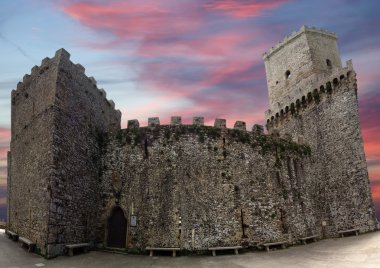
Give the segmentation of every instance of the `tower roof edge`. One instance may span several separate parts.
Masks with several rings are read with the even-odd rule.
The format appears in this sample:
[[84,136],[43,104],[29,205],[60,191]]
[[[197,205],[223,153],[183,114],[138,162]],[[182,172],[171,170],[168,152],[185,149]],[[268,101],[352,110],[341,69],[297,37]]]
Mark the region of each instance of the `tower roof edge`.
[[335,39],[337,39],[337,37],[336,33],[328,31],[324,29],[315,27],[311,27],[304,25],[299,29],[301,30],[292,32],[292,34],[287,36],[281,41],[278,44],[271,48],[267,51],[263,53],[263,59],[265,60],[280,49],[292,41],[296,38],[307,32],[313,33],[317,33],[325,35]]

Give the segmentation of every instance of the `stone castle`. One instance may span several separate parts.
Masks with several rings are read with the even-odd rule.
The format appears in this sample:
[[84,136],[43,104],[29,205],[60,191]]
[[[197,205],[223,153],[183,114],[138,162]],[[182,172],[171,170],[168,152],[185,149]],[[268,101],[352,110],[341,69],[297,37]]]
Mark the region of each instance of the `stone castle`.
[[340,231],[357,228],[363,233],[376,229],[376,222],[359,122],[356,75],[350,60],[342,67],[335,33],[305,26],[265,53],[264,57],[269,93],[269,109],[266,113],[268,135],[264,133],[262,126],[256,125],[247,132],[245,122],[237,121],[233,129],[227,129],[225,119],[216,119],[213,127],[204,125],[204,117],[194,117],[192,125],[183,125],[180,117],[171,117],[171,125],[160,125],[159,118],[149,118],[148,127],[140,127],[138,120],[129,120],[127,130],[120,127],[121,114],[107,98],[104,90],[98,88],[94,78],[86,76],[84,66],[70,62],[70,55],[63,49],[58,50],[53,58],[44,58],[40,67],[35,65],[12,92],[11,148],[8,154],[8,229],[36,243],[37,251],[48,258],[63,254],[65,245],[86,242],[96,246],[143,250],[147,247],[179,247],[184,250],[203,250],[213,246],[245,245],[250,246],[266,242],[287,241],[291,244],[298,243],[301,237],[316,235],[322,238],[337,237]]

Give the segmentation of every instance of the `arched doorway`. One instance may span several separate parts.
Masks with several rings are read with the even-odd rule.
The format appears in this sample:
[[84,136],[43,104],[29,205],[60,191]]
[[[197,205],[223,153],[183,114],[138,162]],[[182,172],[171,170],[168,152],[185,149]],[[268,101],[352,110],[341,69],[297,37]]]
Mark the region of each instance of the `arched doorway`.
[[108,228],[107,245],[108,247],[121,248],[125,248],[126,246],[126,237],[127,225],[127,221],[125,218],[123,210],[119,207],[118,206],[114,207],[110,216],[108,219]]

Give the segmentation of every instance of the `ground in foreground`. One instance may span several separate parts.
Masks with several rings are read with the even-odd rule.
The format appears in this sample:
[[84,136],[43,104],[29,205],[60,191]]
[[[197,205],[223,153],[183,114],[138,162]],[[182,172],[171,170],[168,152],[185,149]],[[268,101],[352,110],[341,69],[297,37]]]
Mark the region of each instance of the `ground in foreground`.
[[209,256],[182,256],[174,258],[167,256],[161,256],[155,257],[132,255],[123,255],[93,251],[87,254],[83,254],[72,257],[63,256],[50,260],[46,260],[38,255],[29,253],[25,250],[21,248],[20,244],[7,239],[3,230],[0,230],[0,267],[71,267],[75,268],[86,267],[256,267],[277,267],[281,264],[281,268],[292,267],[311,267],[315,268],[324,267],[349,267],[362,268],[380,267],[380,232],[376,232],[350,237],[324,240],[304,246],[295,246],[282,250],[278,250],[270,252],[249,252],[238,255],[223,255],[215,257]]

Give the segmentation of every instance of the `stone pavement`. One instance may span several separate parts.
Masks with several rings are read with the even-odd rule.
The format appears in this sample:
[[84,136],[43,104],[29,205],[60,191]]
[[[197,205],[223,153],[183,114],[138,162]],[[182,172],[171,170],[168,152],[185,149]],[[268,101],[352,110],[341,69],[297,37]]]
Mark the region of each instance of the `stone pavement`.
[[174,258],[167,256],[160,256],[154,257],[134,255],[124,255],[93,251],[87,254],[83,254],[72,257],[63,256],[50,260],[46,260],[38,255],[29,253],[21,248],[20,244],[7,239],[3,231],[4,230],[0,230],[0,267],[23,267],[57,267],[61,268],[68,267],[72,268],[91,267],[180,267],[242,267],[250,267],[254,268],[267,267],[279,267],[283,268],[292,267],[303,267],[322,268],[320,267],[349,268],[376,268],[380,267],[380,232],[376,232],[362,235],[336,239],[330,239],[324,240],[304,246],[294,246],[287,249],[273,251],[268,253],[264,252],[249,252],[238,255],[221,255],[216,257],[208,256],[182,256]]

